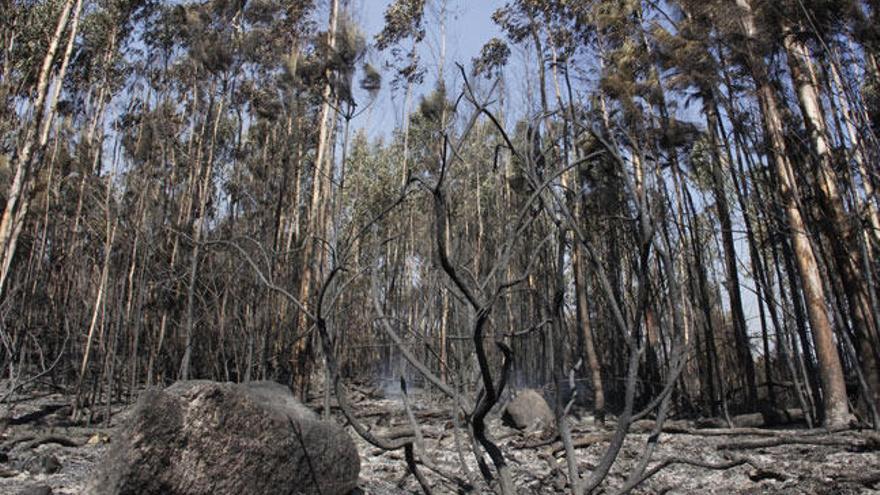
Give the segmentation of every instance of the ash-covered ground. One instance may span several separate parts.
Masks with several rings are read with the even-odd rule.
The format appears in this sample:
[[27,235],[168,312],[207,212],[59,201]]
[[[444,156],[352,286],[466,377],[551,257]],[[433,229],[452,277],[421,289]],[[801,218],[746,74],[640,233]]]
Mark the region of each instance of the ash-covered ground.
[[[665,466],[634,489],[632,493],[845,494],[880,493],[880,437],[875,432],[854,430],[832,434],[795,428],[784,430],[764,430],[749,428],[726,430],[696,429],[691,421],[669,421],[646,470]],[[103,421],[107,408],[102,406],[89,421],[70,422],[70,397],[57,393],[35,393],[2,404],[5,427],[0,438],[0,494],[38,493],[81,494],[125,417],[126,405],[112,406],[110,421]],[[455,493],[459,488],[451,478],[481,479],[468,437],[460,433],[457,438],[450,407],[417,393],[409,397],[424,440],[416,456],[426,455],[442,475],[423,466],[419,469],[436,493]],[[526,433],[505,426],[497,414],[489,419],[489,430],[505,454],[520,493],[570,493],[563,447],[552,430]],[[361,492],[367,494],[423,493],[414,477],[408,473],[403,451],[385,452],[364,442],[348,427],[361,453]],[[375,433],[386,436],[402,435],[412,429],[401,396],[362,386],[351,393],[356,416]],[[580,474],[587,478],[605,451],[615,427],[613,417],[603,425],[596,425],[588,413],[570,418]],[[651,420],[635,424],[622,448],[618,460],[596,493],[616,493],[640,463],[652,426]],[[334,408],[334,420],[344,423],[343,415]],[[484,484],[474,492],[489,492]],[[308,405],[319,408],[320,398]]]

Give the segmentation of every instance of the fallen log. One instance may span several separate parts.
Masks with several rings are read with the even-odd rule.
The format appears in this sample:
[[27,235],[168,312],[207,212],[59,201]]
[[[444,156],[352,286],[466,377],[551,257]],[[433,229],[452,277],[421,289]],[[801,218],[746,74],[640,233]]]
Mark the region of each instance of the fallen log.
[[794,436],[788,435],[783,437],[756,439],[722,443],[715,447],[719,450],[746,450],[762,448],[767,448],[786,445],[806,445],[819,446],[842,447],[856,451],[875,451],[880,450],[880,442],[875,436],[871,435],[860,438],[822,437]]
[[827,435],[830,431],[823,429],[806,429],[798,431],[749,427],[736,427],[734,428],[707,428],[701,429],[693,428],[680,433],[697,436],[751,436],[774,437],[783,435],[804,436],[812,436]]
[[[672,420],[668,421],[664,421],[661,432],[665,433],[687,433],[693,430],[690,422],[682,420]],[[633,422],[628,429],[630,433],[651,433],[656,427],[656,421],[647,419],[644,419]]]
[[36,448],[38,446],[51,443],[57,444],[66,447],[78,447],[83,445],[87,442],[84,438],[79,440],[63,436],[55,435],[46,435],[37,438],[27,443],[26,447],[30,449]]
[[13,438],[3,443],[0,447],[0,451],[7,452],[19,444],[25,444],[25,448],[32,449],[44,444],[54,443],[66,447],[77,447],[85,444],[85,440],[78,440],[68,437],[50,434],[41,436],[25,435]]
[[707,462],[700,460],[676,457],[662,460],[634,482],[633,486],[637,486],[655,475],[662,470],[672,465],[681,464],[712,470],[726,470],[746,464],[750,465],[758,469],[758,467],[750,460],[742,458],[725,462],[715,463]]
[[[404,425],[390,428],[379,433],[384,437],[393,440],[403,438],[415,438],[415,432],[411,426],[407,425]],[[442,438],[443,433],[430,428],[422,428],[422,436],[426,438],[437,439]]]
[[861,485],[867,488],[873,488],[880,483],[880,472],[874,472],[865,474],[851,473],[845,474],[834,477],[835,483],[852,483]]
[[[574,449],[581,449],[588,448],[598,443],[610,441],[613,435],[610,433],[596,433],[581,437],[573,440],[572,445]],[[565,450],[564,444],[560,441],[554,443],[552,447],[552,454],[555,458]]]
[[8,425],[13,426],[18,426],[37,421],[42,419],[52,414],[70,407],[68,404],[48,404],[36,411],[12,418],[8,419]]
[[[804,420],[804,415],[801,409],[794,408],[790,409],[771,409],[761,412],[737,415],[730,418],[733,427],[765,427],[785,425],[800,422]],[[698,428],[727,428],[732,426],[725,419],[713,417],[697,419],[695,423]]]
[[379,389],[373,386],[367,385],[349,384],[348,387],[351,391],[358,393],[367,399],[381,399],[385,398],[383,392]]

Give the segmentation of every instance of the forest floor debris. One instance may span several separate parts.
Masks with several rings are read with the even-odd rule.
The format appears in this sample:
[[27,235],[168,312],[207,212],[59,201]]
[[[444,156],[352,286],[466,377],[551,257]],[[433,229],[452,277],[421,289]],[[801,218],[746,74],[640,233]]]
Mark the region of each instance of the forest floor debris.
[[[661,468],[635,489],[633,493],[795,494],[851,494],[880,493],[880,446],[877,433],[869,431],[847,431],[831,434],[798,430],[708,430],[682,428],[661,435],[659,445],[647,469]],[[5,428],[0,439],[0,493],[14,495],[40,487],[50,487],[53,494],[81,494],[125,415],[125,406],[113,406],[110,424],[70,423],[69,398],[61,394],[46,394],[16,402],[11,414],[4,408]],[[521,493],[567,493],[564,453],[551,434],[525,434],[503,425],[499,417],[493,416],[488,426],[511,464],[515,481]],[[386,452],[370,446],[351,431],[362,457],[360,489],[367,495],[421,493],[415,478],[408,474],[403,451]],[[461,474],[453,422],[449,412],[423,396],[412,395],[412,405],[424,437],[425,447],[434,464],[452,473]],[[401,399],[383,398],[367,394],[357,394],[356,409],[368,415],[366,421],[377,434],[403,432],[409,425]],[[606,448],[615,424],[610,420],[605,426],[595,425],[587,412],[572,423],[573,439],[578,445],[578,464],[583,472],[589,472]],[[630,433],[616,463],[599,493],[614,493],[638,462],[651,432]],[[455,485],[422,466],[422,474],[432,483],[435,493],[455,493]],[[477,467],[465,436],[460,436],[468,469],[479,478]],[[308,404],[316,408],[320,401]],[[334,412],[340,422],[345,420]]]

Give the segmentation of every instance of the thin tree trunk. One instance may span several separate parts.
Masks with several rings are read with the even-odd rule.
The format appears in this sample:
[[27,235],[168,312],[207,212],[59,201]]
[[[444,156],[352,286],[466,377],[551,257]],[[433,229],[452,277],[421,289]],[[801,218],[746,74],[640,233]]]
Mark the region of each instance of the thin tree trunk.
[[[726,289],[729,298],[731,311],[737,343],[739,358],[746,368],[747,380],[751,405],[754,406],[757,399],[755,375],[742,300],[736,253],[733,236],[733,228],[721,164],[721,159],[715,132],[717,125],[718,117],[715,113],[714,97],[710,101],[705,108],[713,156],[712,163],[712,184],[716,210],[719,220],[724,256],[724,261],[727,278]],[[767,362],[769,356],[765,356],[765,366]]]
[[[306,304],[310,304],[312,289],[316,276],[321,272],[321,265],[316,266],[315,258],[323,258],[322,252],[316,252],[317,245],[324,237],[325,232],[319,231],[324,225],[324,213],[322,209],[328,199],[323,195],[330,190],[329,184],[332,180],[332,159],[328,158],[328,150],[330,141],[331,117],[334,113],[332,101],[332,88],[329,82],[325,85],[322,94],[323,102],[319,119],[318,137],[309,211],[309,229],[307,234],[310,238],[306,240],[303,254],[299,294],[299,300]],[[308,385],[310,370],[308,363],[311,359],[309,343],[310,339],[303,336],[307,329],[308,321],[306,314],[300,312],[296,328],[299,333],[293,350],[292,361],[294,371],[293,384],[296,391],[303,396]],[[331,51],[336,48],[336,33],[338,20],[339,0],[332,0],[328,25],[328,46]]]
[[[220,101],[216,106],[211,139],[204,169],[202,179],[196,189],[199,200],[199,208],[193,231],[193,249],[188,278],[186,311],[184,333],[184,354],[180,365],[179,378],[183,380],[189,380],[195,322],[194,310],[195,300],[195,287],[197,280],[199,262],[203,232],[205,225],[205,218],[207,214],[207,206],[213,194],[212,184],[213,180],[213,161],[220,121],[224,108],[225,99],[222,95]],[[210,104],[209,109],[214,106]]]

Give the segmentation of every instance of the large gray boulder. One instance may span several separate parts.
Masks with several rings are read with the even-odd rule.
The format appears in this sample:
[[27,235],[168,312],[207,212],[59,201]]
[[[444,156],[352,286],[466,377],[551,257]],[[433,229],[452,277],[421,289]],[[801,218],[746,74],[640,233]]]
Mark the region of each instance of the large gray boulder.
[[151,390],[143,393],[127,421],[114,440],[89,491],[94,495],[159,495],[346,494],[356,488],[360,467],[358,450],[349,435],[337,424],[318,420],[316,415],[297,401],[285,386],[269,382],[254,382],[242,384],[190,381],[177,383],[164,390]]
[[502,416],[504,422],[517,429],[529,431],[548,430],[553,428],[555,424],[555,416],[544,398],[540,393],[533,389],[525,389],[518,392],[516,396],[510,401],[506,407]]

